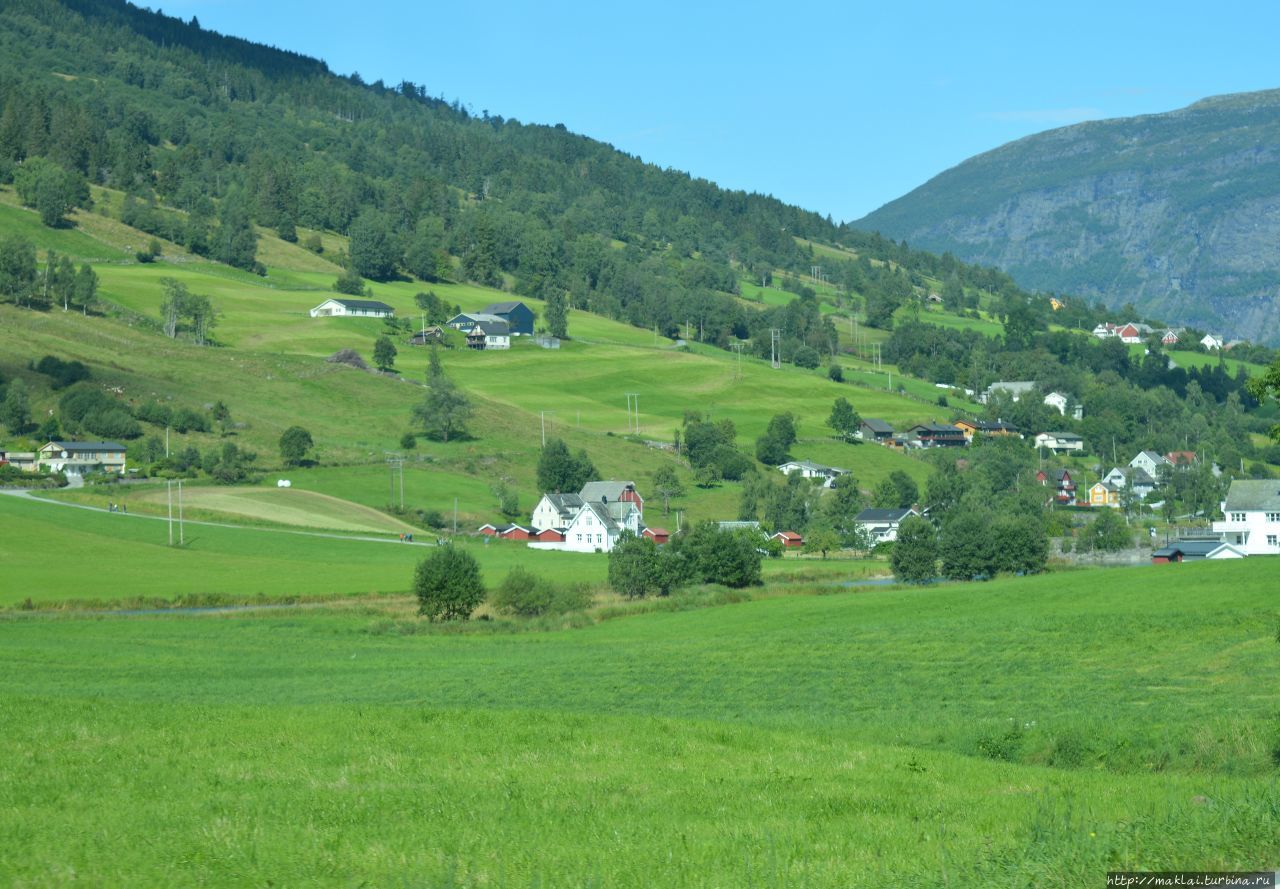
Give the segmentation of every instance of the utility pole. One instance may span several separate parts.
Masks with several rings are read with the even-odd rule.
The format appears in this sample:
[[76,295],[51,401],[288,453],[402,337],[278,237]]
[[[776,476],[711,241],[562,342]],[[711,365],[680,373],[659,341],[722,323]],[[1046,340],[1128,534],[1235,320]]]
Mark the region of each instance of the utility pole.
[[549,413],[554,415],[555,410],[541,410],[541,443],[544,450],[546,446],[546,415]]
[[771,336],[771,367],[778,370],[781,366],[780,345],[781,330],[775,328],[770,330]]
[[179,545],[184,547],[185,541],[183,514],[182,485],[182,479],[178,479],[178,495],[179,517]]
[[389,500],[389,505],[394,504],[396,499],[396,475],[398,469],[399,475],[399,499],[400,509],[404,509],[404,497],[403,474],[404,457],[400,454],[395,452],[386,452],[386,460],[389,470],[389,483],[390,487]]
[[458,527],[457,523],[458,519],[458,499],[455,495],[454,501],[453,522],[453,532],[456,536]]
[[625,393],[627,397],[628,433],[639,433],[638,393]]
[[165,447],[165,455],[168,459],[170,455],[170,447],[169,443],[170,437],[170,430],[168,426],[166,426]]
[[735,379],[741,379],[742,373],[742,365],[741,361],[743,348],[745,344],[741,342],[730,343],[730,347],[737,352],[737,363],[735,375]]
[[173,546],[173,509],[172,486],[172,480],[167,480],[168,509],[168,542],[169,546]]

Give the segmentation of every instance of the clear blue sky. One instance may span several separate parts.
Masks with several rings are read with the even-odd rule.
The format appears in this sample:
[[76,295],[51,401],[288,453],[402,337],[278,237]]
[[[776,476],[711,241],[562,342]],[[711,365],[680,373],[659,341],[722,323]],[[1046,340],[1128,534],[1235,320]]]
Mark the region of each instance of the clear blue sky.
[[161,7],[170,15],[199,16],[202,26],[323,58],[338,74],[358,71],[368,82],[412,80],[436,95],[524,122],[557,123],[665,167],[678,168],[728,187],[767,193],[842,221],[855,219],[973,155],[1034,132],[1084,120],[1172,110],[1209,95],[1280,87],[1274,63],[1280,4],[1265,2],[1079,2],[1068,4],[957,2],[657,2],[639,5],[545,0],[539,3],[417,3],[394,0],[279,2],[256,0],[170,0]]

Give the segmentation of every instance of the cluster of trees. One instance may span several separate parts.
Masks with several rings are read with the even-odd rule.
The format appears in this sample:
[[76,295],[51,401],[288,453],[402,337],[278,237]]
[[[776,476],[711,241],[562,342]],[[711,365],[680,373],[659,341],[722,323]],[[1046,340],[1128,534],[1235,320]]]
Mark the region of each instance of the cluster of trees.
[[242,448],[231,442],[225,442],[209,449],[203,453],[193,444],[175,449],[166,457],[165,441],[157,436],[150,436],[130,449],[130,460],[136,463],[147,463],[150,467],[150,473],[154,476],[196,478],[203,474],[218,484],[231,485],[240,484],[251,480],[253,467],[257,460],[257,454]]
[[44,309],[60,304],[67,311],[74,305],[86,313],[97,306],[98,277],[90,265],[85,263],[77,270],[69,258],[49,249],[44,264],[38,264],[36,248],[29,239],[15,233],[0,235],[0,297],[21,307]]
[[701,522],[684,534],[674,536],[669,544],[659,547],[651,539],[624,533],[609,554],[608,577],[610,586],[618,593],[629,598],[639,598],[652,594],[664,596],[680,586],[701,583],[716,583],[735,588],[761,584],[762,538],[758,533],[721,530],[715,522]]
[[160,307],[163,331],[167,337],[176,338],[181,327],[185,324],[195,342],[200,345],[205,345],[210,332],[216,323],[216,314],[208,297],[191,293],[185,283],[173,278],[162,278],[161,282],[164,292],[164,298]]
[[793,414],[787,412],[772,417],[764,434],[755,440],[755,452],[757,460],[770,467],[784,463],[790,459],[790,448],[797,439],[796,421]]
[[682,429],[677,431],[675,444],[678,451],[682,452],[694,471],[697,484],[708,487],[715,485],[722,479],[739,480],[754,467],[751,461],[736,445],[736,425],[729,419],[713,420],[704,418],[699,411],[686,411],[683,418]]
[[419,613],[433,621],[467,620],[487,598],[497,612],[525,617],[533,617],[582,610],[591,604],[590,588],[580,584],[561,585],[552,583],[519,566],[512,569],[491,595],[486,591],[476,559],[463,549],[450,545],[440,547],[416,566],[412,588],[419,601]]
[[571,452],[566,443],[558,438],[550,438],[542,449],[537,466],[537,482],[540,490],[547,492],[577,492],[589,481],[599,480],[599,474],[585,449],[580,449],[575,453]]

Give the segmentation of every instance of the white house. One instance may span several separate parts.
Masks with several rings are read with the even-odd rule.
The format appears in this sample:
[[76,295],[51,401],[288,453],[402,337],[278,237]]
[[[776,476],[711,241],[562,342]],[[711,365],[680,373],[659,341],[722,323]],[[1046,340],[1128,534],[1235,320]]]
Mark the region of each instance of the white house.
[[311,317],[339,317],[343,316],[366,317],[394,317],[394,309],[388,305],[379,301],[354,299],[334,298],[329,298],[319,305],[311,309],[309,313]]
[[1092,332],[1095,337],[1103,339],[1115,337],[1117,334],[1117,326],[1109,322],[1097,325]]
[[79,475],[94,471],[124,473],[126,466],[126,447],[114,442],[91,442],[51,441],[38,450],[37,467],[51,471]]
[[1157,484],[1155,479],[1140,467],[1114,467],[1102,478],[1102,482],[1107,483],[1118,489],[1124,489],[1131,486],[1135,495],[1140,498],[1144,498],[1156,488]]
[[[1068,395],[1058,392],[1052,392],[1044,397],[1043,402],[1046,405],[1058,410],[1061,415],[1066,416],[1068,407],[1073,402]],[[1072,415],[1075,420],[1081,420],[1083,416],[1083,406],[1076,402],[1072,408]]]
[[539,530],[567,528],[583,505],[583,499],[577,494],[545,493],[532,512],[532,529]]
[[564,541],[553,545],[543,544],[542,546],[577,552],[610,552],[624,531],[629,531],[638,536],[644,530],[639,511],[632,502],[622,501],[606,504],[587,501],[564,530]]
[[1200,340],[1200,344],[1207,350],[1219,350],[1223,348],[1224,342],[1221,337],[1211,334],[1207,334]]
[[824,487],[831,487],[837,477],[847,474],[848,470],[826,466],[808,461],[793,461],[778,465],[777,469],[785,475],[789,475],[793,472],[798,472],[806,479],[822,479]]
[[920,515],[912,508],[886,509],[868,508],[863,510],[853,520],[866,531],[873,544],[896,541],[898,531],[901,524],[906,518]]
[[1128,463],[1131,468],[1140,468],[1149,476],[1154,479],[1159,479],[1160,466],[1171,465],[1169,460],[1164,456],[1153,451],[1143,450]]
[[501,350],[510,348],[510,332],[508,324],[504,321],[480,321],[474,324],[467,332],[467,344],[469,348],[480,350]]
[[1042,432],[1036,436],[1035,441],[1037,448],[1044,447],[1056,453],[1077,452],[1083,451],[1083,439],[1074,433],[1062,432]]
[[8,465],[24,471],[33,472],[37,471],[37,456],[35,452],[25,452],[0,450],[0,465]]
[[1224,541],[1242,547],[1248,555],[1280,555],[1280,480],[1234,480],[1231,485],[1226,500],[1220,505],[1225,519],[1213,523],[1213,531],[1219,534]]

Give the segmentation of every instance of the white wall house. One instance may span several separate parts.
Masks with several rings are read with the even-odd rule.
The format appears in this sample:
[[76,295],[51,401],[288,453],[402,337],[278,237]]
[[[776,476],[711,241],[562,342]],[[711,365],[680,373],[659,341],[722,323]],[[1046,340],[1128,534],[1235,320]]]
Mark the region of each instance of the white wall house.
[[914,509],[908,508],[887,509],[881,508],[868,508],[863,510],[856,516],[854,521],[865,530],[872,544],[896,541],[898,531],[901,524],[906,518],[920,515]]
[[831,487],[835,479],[847,473],[847,470],[826,466],[808,461],[790,461],[776,467],[784,474],[789,475],[793,472],[799,472],[804,479],[822,479],[824,487]]
[[394,317],[394,308],[380,301],[352,299],[329,298],[319,305],[311,309],[309,313],[311,317]]
[[638,536],[644,530],[639,511],[634,504],[624,501],[606,504],[587,501],[580,509],[564,532],[564,543],[534,545],[540,548],[551,548],[579,552],[610,552],[625,530]]
[[1220,534],[1224,541],[1242,547],[1248,555],[1280,555],[1280,480],[1234,480],[1231,485],[1226,499],[1221,506],[1225,519],[1213,523],[1214,532]]
[[531,525],[536,531],[567,528],[583,505],[583,499],[576,494],[545,493],[533,510]]
[[1052,392],[1044,397],[1043,403],[1057,410],[1061,415],[1066,416],[1068,412],[1068,406],[1072,407],[1071,414],[1076,421],[1081,420],[1083,416],[1083,407],[1078,402],[1072,406],[1072,400],[1068,395],[1058,392]]
[[1224,341],[1221,337],[1211,334],[1207,334],[1200,340],[1200,344],[1207,350],[1219,350],[1223,348]]
[[1083,439],[1079,436],[1072,433],[1060,432],[1044,432],[1036,435],[1035,442],[1037,448],[1044,447],[1057,453],[1076,452],[1083,451]]
[[1166,457],[1153,451],[1143,450],[1128,463],[1131,468],[1140,468],[1154,479],[1159,479],[1160,466],[1170,465]]

